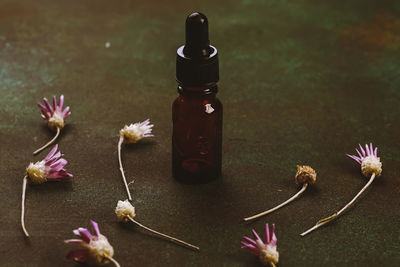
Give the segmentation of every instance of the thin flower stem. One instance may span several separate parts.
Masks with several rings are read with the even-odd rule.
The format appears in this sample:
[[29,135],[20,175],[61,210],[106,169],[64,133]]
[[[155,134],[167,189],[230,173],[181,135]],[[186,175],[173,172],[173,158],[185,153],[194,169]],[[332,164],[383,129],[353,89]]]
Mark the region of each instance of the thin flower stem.
[[166,239],[179,244],[183,245],[187,247],[198,251],[200,248],[196,246],[190,244],[186,242],[173,237],[167,235],[154,230],[147,227],[138,222],[131,217],[129,215],[128,217],[132,222],[141,227],[149,231]]
[[118,144],[118,156],[120,168],[120,172],[121,172],[124,184],[125,185],[129,200],[132,201],[132,198],[129,189],[126,179],[124,171],[122,164],[121,155],[121,147],[124,139],[121,135]]
[[358,198],[371,184],[374,180],[376,176],[375,173],[373,173],[370,178],[367,184],[360,190],[356,196],[339,211],[328,217],[322,219],[317,222],[317,224],[308,230],[302,233],[301,236],[304,236],[311,232],[328,223],[332,221],[337,218],[347,210]]
[[114,258],[107,256],[105,257],[112,262],[116,267],[120,267],[120,265]]
[[52,144],[58,137],[60,133],[61,129],[58,127],[57,126],[57,130],[56,134],[52,140],[51,140],[46,144],[40,148],[33,152],[33,155],[36,155],[43,150]]
[[303,186],[299,192],[286,201],[273,208],[255,215],[250,217],[244,218],[244,221],[248,221],[253,220],[260,217],[268,214],[282,207],[291,202],[300,196],[306,189],[308,185],[307,183],[304,183]]
[[22,196],[21,216],[21,225],[24,232],[27,238],[28,236],[29,238],[29,233],[27,231],[25,227],[24,219],[25,207],[25,196],[27,184],[27,174],[23,179]]

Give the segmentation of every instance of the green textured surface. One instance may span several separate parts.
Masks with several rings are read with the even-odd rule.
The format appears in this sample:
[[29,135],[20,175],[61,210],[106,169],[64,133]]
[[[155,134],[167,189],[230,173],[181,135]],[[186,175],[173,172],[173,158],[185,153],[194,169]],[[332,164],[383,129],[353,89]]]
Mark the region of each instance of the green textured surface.
[[[0,266],[75,266],[64,258],[70,247],[61,241],[73,236],[71,230],[79,226],[88,227],[90,218],[96,220],[115,249],[115,258],[124,266],[258,266],[257,258],[240,249],[241,236],[254,228],[260,232],[265,222],[276,223],[281,266],[398,266],[400,262],[400,173],[399,169],[400,65],[400,4],[396,1],[266,1],[139,1],[0,1],[0,132],[1,226]],[[220,98],[224,105],[223,178],[205,185],[181,185],[171,178],[171,103],[176,96],[175,67],[175,50],[184,40],[184,22],[186,15],[195,10],[203,11],[209,18],[212,43],[220,49]],[[41,159],[46,153],[34,158],[30,153],[51,138],[52,134],[42,122],[36,101],[63,93],[73,112],[58,142],[69,162],[66,169],[75,175],[72,184],[54,183],[28,187],[25,220],[32,238],[25,240],[19,224],[21,187],[24,170],[29,162]],[[118,167],[117,154],[118,131],[124,124],[147,119],[152,120],[156,137],[137,145],[125,146],[122,155],[128,179],[136,181],[132,189],[138,220],[149,226],[200,246],[202,251],[197,253],[153,237],[141,230],[117,223],[113,210],[118,200],[126,198]],[[356,144],[371,141],[378,146],[384,173],[353,208],[337,221],[302,239],[299,234],[313,225],[319,219],[341,208],[366,182],[356,164],[344,155],[353,152]],[[293,204],[250,224],[241,224],[241,218],[266,209],[286,199],[297,191],[293,178],[297,164],[310,164],[318,173],[318,182]]]

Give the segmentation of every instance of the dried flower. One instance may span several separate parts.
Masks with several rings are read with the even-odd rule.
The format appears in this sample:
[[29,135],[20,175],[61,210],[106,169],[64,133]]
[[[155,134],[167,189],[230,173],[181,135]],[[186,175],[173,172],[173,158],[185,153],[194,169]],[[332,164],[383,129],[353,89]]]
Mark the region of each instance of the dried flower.
[[378,148],[373,149],[372,143],[370,143],[369,147],[366,143],[365,147],[365,151],[359,143],[360,152],[357,148],[356,151],[360,157],[353,155],[345,154],[354,160],[361,165],[361,170],[363,175],[370,178],[366,185],[362,188],[354,198],[339,211],[330,216],[325,218],[318,221],[315,226],[301,234],[301,236],[304,236],[318,228],[328,223],[337,218],[352,205],[365,190],[371,185],[375,178],[381,175],[382,169],[382,164],[379,157],[377,156],[377,152]]
[[45,158],[41,161],[34,163],[30,163],[26,170],[26,175],[23,180],[22,200],[21,223],[24,233],[28,238],[29,235],[25,227],[24,220],[24,209],[25,197],[27,181],[28,179],[34,184],[41,184],[48,181],[61,181],[68,180],[73,176],[66,171],[64,167],[68,162],[66,159],[62,158],[63,154],[58,150],[58,145],[56,144]]
[[124,222],[128,222],[129,220],[129,218],[135,218],[136,216],[135,209],[128,200],[123,201],[119,200],[117,204],[117,206],[115,210],[116,216],[117,214],[118,221]]
[[297,172],[295,176],[295,180],[297,185],[309,184],[310,185],[314,184],[316,181],[317,174],[314,169],[309,166],[301,166],[297,165]]
[[135,143],[146,137],[150,137],[155,136],[151,134],[153,125],[148,123],[150,123],[149,119],[145,120],[145,121],[132,124],[128,125],[130,126],[125,125],[123,129],[120,130],[120,135],[126,143],[130,144],[131,143]]
[[77,262],[81,263],[86,262],[92,264],[99,265],[103,265],[107,264],[111,261],[118,267],[120,266],[116,260],[112,258],[114,254],[113,248],[110,244],[105,236],[101,234],[98,225],[95,221],[91,220],[90,222],[94,232],[93,236],[87,228],[80,228],[73,230],[73,233],[81,239],[75,239],[65,240],[64,242],[68,244],[77,244],[81,245],[84,249],[74,250],[70,251],[67,256],[67,259],[71,259]]
[[71,114],[69,105],[63,111],[64,98],[61,94],[59,103],[57,104],[56,96],[53,97],[53,107],[49,102],[47,98],[44,98],[45,105],[41,104],[42,103],[37,103],[42,112],[41,116],[46,122],[51,130],[56,131],[56,134],[54,138],[42,147],[36,150],[33,154],[35,155],[42,151],[54,142],[58,137],[60,133],[61,129],[63,129],[65,125],[65,119]]
[[369,177],[373,174],[375,174],[375,176],[380,176],[382,171],[382,162],[381,164],[380,159],[377,155],[378,148],[377,146],[374,150],[372,144],[371,142],[369,146],[369,148],[367,144],[364,146],[366,147],[365,151],[359,143],[360,152],[357,148],[356,151],[358,153],[359,157],[358,157],[354,155],[345,154],[349,157],[353,159],[361,165],[361,170],[364,176]]
[[274,232],[275,228],[274,223],[270,229],[268,224],[266,224],[265,229],[265,244],[254,229],[252,230],[255,240],[252,239],[246,236],[243,236],[244,241],[241,241],[243,248],[253,254],[258,256],[260,261],[264,265],[269,265],[273,267],[278,263],[279,259],[279,253],[277,250],[277,238]]
[[140,223],[136,220],[135,219],[136,216],[135,209],[132,205],[128,200],[123,201],[119,200],[115,209],[115,212],[119,221],[122,222],[126,222],[130,221],[141,227],[146,230],[150,231],[150,232],[170,241],[187,247],[192,249],[199,250],[200,248],[196,246],[190,244],[186,242],[154,230],[148,227],[147,227]]
[[125,125],[123,129],[120,130],[120,138],[118,144],[118,156],[120,168],[120,172],[121,172],[124,184],[125,185],[129,200],[132,200],[132,198],[129,190],[124,171],[122,166],[121,153],[121,148],[122,144],[124,141],[129,144],[132,143],[136,143],[142,139],[148,137],[150,137],[155,136],[151,134],[153,125],[151,124],[149,119],[147,119],[147,120],[129,125],[129,126]]
[[282,207],[291,202],[297,198],[305,191],[308,186],[314,184],[316,181],[317,174],[314,169],[313,169],[309,166],[301,166],[297,165],[297,172],[295,176],[295,180],[297,185],[302,185],[302,187],[299,192],[286,201],[273,208],[255,215],[250,217],[244,218],[244,221],[249,221],[260,217],[268,214]]

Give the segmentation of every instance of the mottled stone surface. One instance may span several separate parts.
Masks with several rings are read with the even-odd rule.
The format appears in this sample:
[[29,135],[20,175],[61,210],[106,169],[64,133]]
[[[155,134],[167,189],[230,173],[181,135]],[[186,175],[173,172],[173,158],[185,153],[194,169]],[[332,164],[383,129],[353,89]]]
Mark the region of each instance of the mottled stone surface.
[[[116,251],[115,258],[124,266],[258,266],[256,258],[240,249],[241,235],[250,233],[251,227],[261,232],[265,222],[276,223],[281,266],[398,266],[400,262],[399,198],[400,190],[399,150],[400,86],[400,4],[396,1],[310,1],[256,1],[137,1],[1,1],[0,6],[0,132],[1,226],[0,266],[75,266],[64,258],[71,247],[63,243],[63,239],[72,237],[72,228],[89,225],[89,218],[96,220]],[[176,96],[175,67],[175,51],[184,41],[184,22],[186,15],[195,10],[203,11],[209,18],[212,44],[219,48],[221,65],[220,98],[224,105],[223,178],[205,185],[182,185],[171,178],[171,103]],[[73,112],[57,143],[70,161],[66,168],[75,175],[72,184],[54,183],[28,187],[25,222],[32,238],[25,240],[19,224],[21,187],[25,169],[29,162],[41,159],[47,151],[34,158],[31,153],[51,138],[52,134],[41,120],[36,101],[63,93]],[[124,146],[122,154],[128,180],[136,179],[132,189],[138,220],[149,226],[200,246],[202,252],[196,253],[156,238],[132,226],[123,226],[118,223],[113,211],[117,201],[127,198],[118,168],[117,153],[118,131],[126,123],[140,121],[151,117],[156,137],[137,145]],[[358,142],[372,142],[378,146],[384,173],[353,208],[338,220],[304,238],[298,235],[313,225],[317,220],[338,210],[358,192],[366,182],[357,164],[344,155],[353,152]],[[242,223],[241,218],[262,211],[286,199],[298,190],[293,180],[297,165],[310,165],[318,172],[318,181],[299,199],[290,205],[251,224]]]

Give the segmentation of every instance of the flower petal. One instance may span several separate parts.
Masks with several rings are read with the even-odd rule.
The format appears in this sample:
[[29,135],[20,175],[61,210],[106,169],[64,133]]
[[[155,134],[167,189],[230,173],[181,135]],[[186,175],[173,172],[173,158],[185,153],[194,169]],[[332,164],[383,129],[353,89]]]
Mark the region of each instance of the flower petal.
[[365,152],[360,143],[359,146],[363,156],[364,158],[366,156]]
[[265,226],[265,242],[266,244],[270,243],[270,234],[268,222]]
[[95,221],[91,220],[90,221],[91,225],[93,230],[94,231],[96,236],[99,236],[100,235],[100,231],[98,225]]
[[54,146],[49,153],[45,158],[44,161],[48,161],[49,159],[53,157],[53,156],[57,150],[58,148],[58,144],[54,145]]
[[92,235],[89,231],[88,229],[84,228],[78,228],[79,235],[82,239],[84,241],[87,243],[90,243],[91,238],[92,240]]
[[359,151],[360,150],[356,149],[357,152],[361,160],[363,157]]
[[70,108],[68,105],[62,112],[63,117],[65,118],[66,115],[69,116],[67,115],[70,109]]
[[69,162],[66,159],[62,158],[60,158],[49,166],[53,171],[59,171]]
[[252,229],[253,234],[256,238],[256,239],[261,241],[263,243],[261,239],[254,229]]
[[366,150],[367,152],[367,156],[371,155],[368,145],[369,144],[365,144]]
[[53,102],[54,110],[56,110],[57,106],[57,101],[56,96],[53,96]]
[[60,105],[58,105],[60,110],[62,110],[64,102],[64,95],[61,95],[60,97],[59,104]]
[[48,118],[49,116],[49,112],[47,108],[42,104],[41,103],[37,103],[38,107],[42,110],[41,111],[43,114],[44,115]]
[[54,112],[54,109],[53,108],[49,102],[47,98],[45,98],[43,99],[47,107],[51,114],[55,113]]
[[252,239],[246,236],[243,236],[243,240],[244,239],[254,245],[256,245],[256,242]]
[[346,154],[347,156],[354,160],[358,163],[361,164],[361,159],[360,159],[357,157],[353,155]]
[[242,244],[244,249],[245,249],[251,253],[255,255],[259,255],[259,249],[255,247],[252,245],[248,244],[243,241],[241,241]]
[[271,240],[273,245],[276,245],[277,243],[277,238],[275,232],[275,224],[272,224],[271,235],[272,233],[272,240]]
[[375,157],[377,157],[378,146],[377,148],[376,146],[374,153]]
[[73,175],[67,172],[63,169],[59,171],[50,172],[47,176],[48,180],[51,181],[60,181],[64,179],[60,179],[58,178],[63,178],[68,179],[72,177],[73,177]]
[[63,116],[63,118],[64,120],[71,115],[71,111],[69,112]]

